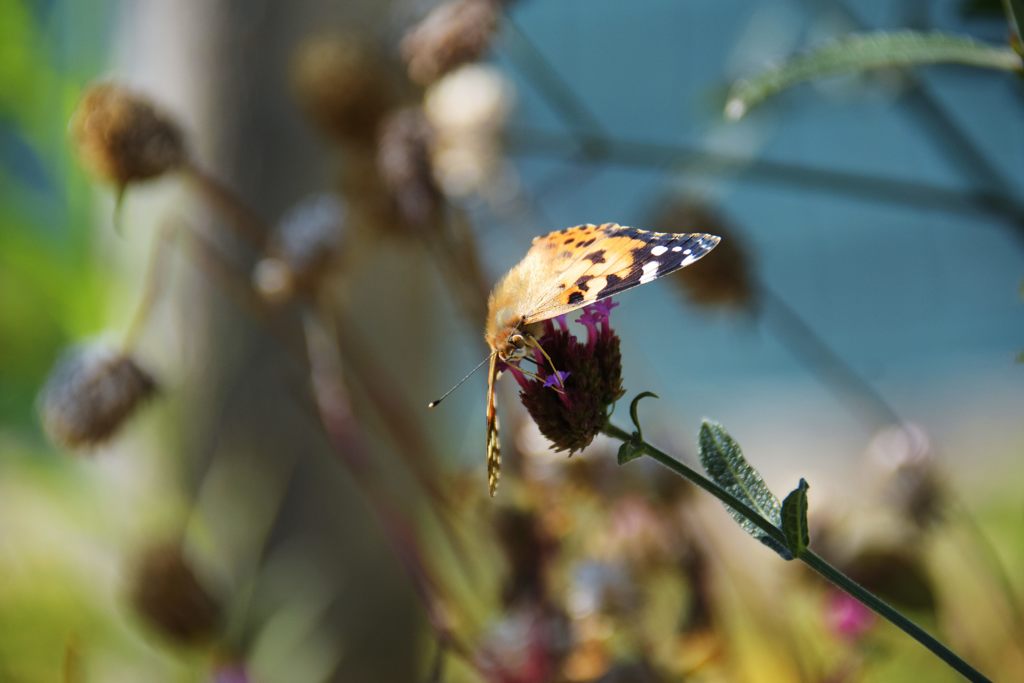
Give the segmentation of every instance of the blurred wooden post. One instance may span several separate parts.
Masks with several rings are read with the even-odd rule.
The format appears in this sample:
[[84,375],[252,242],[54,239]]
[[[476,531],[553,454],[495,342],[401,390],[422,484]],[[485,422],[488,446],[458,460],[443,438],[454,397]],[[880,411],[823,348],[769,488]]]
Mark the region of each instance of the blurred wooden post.
[[[184,350],[164,349],[168,356],[185,363],[172,388],[167,457],[180,457],[184,481],[198,502],[198,518],[218,558],[239,582],[258,563],[283,552],[317,580],[294,585],[296,602],[322,583],[324,609],[309,638],[331,644],[338,663],[329,679],[351,681],[404,681],[416,679],[416,643],[420,617],[410,585],[359,494],[330,450],[309,406],[293,405],[309,385],[305,369],[223,292],[194,263],[181,266],[170,318],[189,327],[167,336],[181,339]],[[243,3],[220,0],[145,0],[121,5],[116,76],[147,93],[180,118],[198,163],[230,186],[270,224],[296,199],[333,186],[328,152],[292,100],[288,70],[292,50],[302,35],[350,20],[365,30],[389,11],[389,3],[271,0]],[[274,502],[262,493],[273,488],[274,479],[291,475],[291,483],[265,549],[260,547],[261,532],[239,525],[239,520],[261,520]],[[190,197],[187,208],[177,201],[167,210],[197,223],[197,228],[219,239],[218,218]],[[239,264],[253,258],[245,246],[227,236],[218,243],[237,250]],[[259,473],[252,488],[231,472]],[[288,609],[291,595],[275,595],[270,602]],[[308,662],[277,662],[283,674]],[[299,326],[297,316],[284,315],[276,324]],[[211,485],[212,472],[226,473],[223,485]],[[168,191],[184,195],[187,189],[169,184]],[[249,638],[259,632],[258,611]]]

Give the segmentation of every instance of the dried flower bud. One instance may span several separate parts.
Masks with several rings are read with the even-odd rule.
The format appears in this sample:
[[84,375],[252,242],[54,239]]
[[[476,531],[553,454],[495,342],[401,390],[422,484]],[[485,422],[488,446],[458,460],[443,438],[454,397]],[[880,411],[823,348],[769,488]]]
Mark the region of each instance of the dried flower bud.
[[571,454],[588,446],[606,424],[611,406],[623,395],[620,344],[619,339],[610,327],[609,312],[615,305],[609,298],[585,308],[577,321],[587,327],[587,342],[581,342],[569,331],[562,318],[557,319],[558,328],[549,320],[544,323],[545,331],[538,341],[552,361],[555,371],[539,351],[533,351],[539,379],[530,379],[514,366],[508,366],[521,386],[520,398],[540,430],[551,441],[554,451],[568,450]]
[[436,132],[436,140],[432,147],[434,174],[447,194],[459,196],[482,192],[495,186],[512,184],[502,153],[501,134],[513,105],[514,89],[498,69],[483,64],[468,64],[446,75],[428,88],[424,96],[424,112]]
[[109,83],[100,83],[87,88],[71,119],[70,130],[82,161],[89,171],[121,188],[132,182],[144,181],[174,170],[186,162],[187,154],[182,133],[175,122],[156,109],[149,100],[120,86]]
[[221,621],[221,609],[219,604],[202,585],[184,554],[181,544],[176,541],[152,547],[143,552],[134,571],[130,593],[131,601],[137,613],[165,638],[182,645],[194,645],[208,641],[216,635]]
[[44,428],[53,441],[69,449],[97,444],[112,436],[138,406],[155,393],[157,385],[150,375],[139,367],[130,356],[104,345],[97,344],[72,348],[57,363],[40,394],[39,402]]
[[357,142],[368,146],[374,144],[377,127],[394,99],[389,86],[390,79],[370,48],[352,36],[332,35],[309,39],[299,47],[293,60],[293,82],[300,104],[314,123],[332,138],[341,142]]
[[341,200],[331,194],[320,194],[304,199],[288,211],[277,225],[270,247],[271,255],[257,263],[253,276],[254,285],[268,301],[278,302],[288,299],[296,290],[310,291],[316,288],[323,278],[339,261],[346,227],[346,208]]
[[480,59],[488,49],[498,24],[500,5],[497,0],[451,0],[434,8],[423,20],[408,31],[401,43],[401,52],[407,64],[410,79],[422,85],[427,85],[462,64]]
[[378,151],[378,167],[382,180],[394,198],[400,215],[411,225],[418,226],[427,224],[439,215],[442,200],[441,193],[433,176],[431,162],[431,150],[433,139],[433,130],[420,108],[406,108],[387,117],[381,128]]
[[935,462],[928,436],[920,426],[912,424],[904,424],[883,429],[874,436],[869,446],[869,453],[876,464],[880,466],[886,478],[885,485],[886,496],[900,514],[907,519],[919,530],[925,530],[943,518],[948,500],[946,485]]
[[673,279],[695,304],[711,307],[727,307],[740,308],[752,306],[755,302],[755,289],[749,257],[735,231],[710,207],[698,201],[690,200],[677,200],[670,203],[662,209],[656,221],[665,229],[674,232],[711,232],[723,237],[717,248],[699,263],[674,275]]

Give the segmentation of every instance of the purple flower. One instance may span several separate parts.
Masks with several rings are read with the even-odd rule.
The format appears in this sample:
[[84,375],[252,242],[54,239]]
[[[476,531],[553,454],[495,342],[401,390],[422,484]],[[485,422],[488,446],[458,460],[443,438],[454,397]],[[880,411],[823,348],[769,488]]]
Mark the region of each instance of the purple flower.
[[520,399],[556,452],[567,449],[571,454],[586,447],[606,424],[610,408],[623,395],[619,339],[612,330],[609,319],[610,310],[616,305],[609,299],[586,307],[577,321],[586,328],[586,341],[577,338],[562,316],[543,322],[543,334],[537,338],[543,351],[536,349],[520,363],[529,363],[531,368],[508,366],[521,388]]
[[555,371],[544,380],[543,387],[546,388],[559,388],[563,386],[570,374],[568,371]]

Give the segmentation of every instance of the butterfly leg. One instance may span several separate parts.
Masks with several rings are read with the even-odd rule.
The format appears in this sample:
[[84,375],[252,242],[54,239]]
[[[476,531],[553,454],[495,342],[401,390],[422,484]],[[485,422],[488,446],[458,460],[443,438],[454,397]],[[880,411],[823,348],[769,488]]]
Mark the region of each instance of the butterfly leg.
[[549,355],[544,349],[536,337],[531,334],[525,334],[526,345],[532,348],[538,349],[548,363],[560,388],[564,389],[564,385],[561,374],[559,372],[555,367],[553,361]]

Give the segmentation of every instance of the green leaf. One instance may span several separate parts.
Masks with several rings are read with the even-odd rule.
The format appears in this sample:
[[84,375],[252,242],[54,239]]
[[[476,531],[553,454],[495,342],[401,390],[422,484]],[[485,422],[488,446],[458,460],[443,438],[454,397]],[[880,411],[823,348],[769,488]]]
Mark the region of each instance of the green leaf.
[[946,34],[903,31],[894,33],[880,32],[850,35],[828,43],[806,54],[795,57],[781,66],[735,84],[726,103],[725,114],[728,119],[737,120],[762,101],[796,84],[829,76],[858,72],[871,69],[941,63],[952,63],[1020,72],[1024,66],[1020,56],[1012,49],[981,43],[970,38]]
[[[699,437],[700,459],[709,476],[724,489],[758,513],[773,526],[779,527],[781,523],[781,505],[778,499],[768,488],[760,474],[747,463],[739,446],[720,424],[705,420],[702,424]],[[777,552],[785,559],[793,559],[789,550],[731,507],[726,506],[729,512],[744,530]]]
[[809,535],[807,517],[807,491],[809,487],[805,479],[801,478],[798,487],[789,494],[782,503],[781,514],[781,526],[786,538],[788,548],[794,557],[801,557],[807,549],[809,544]]
[[643,456],[643,450],[637,440],[637,435],[635,434],[628,440],[623,442],[618,450],[617,461],[620,466]]
[[642,431],[639,423],[638,412],[638,404],[641,399],[648,397],[659,398],[654,392],[646,391],[639,394],[631,401],[630,408],[630,415],[633,423],[636,428],[636,435],[638,438],[642,438]]

